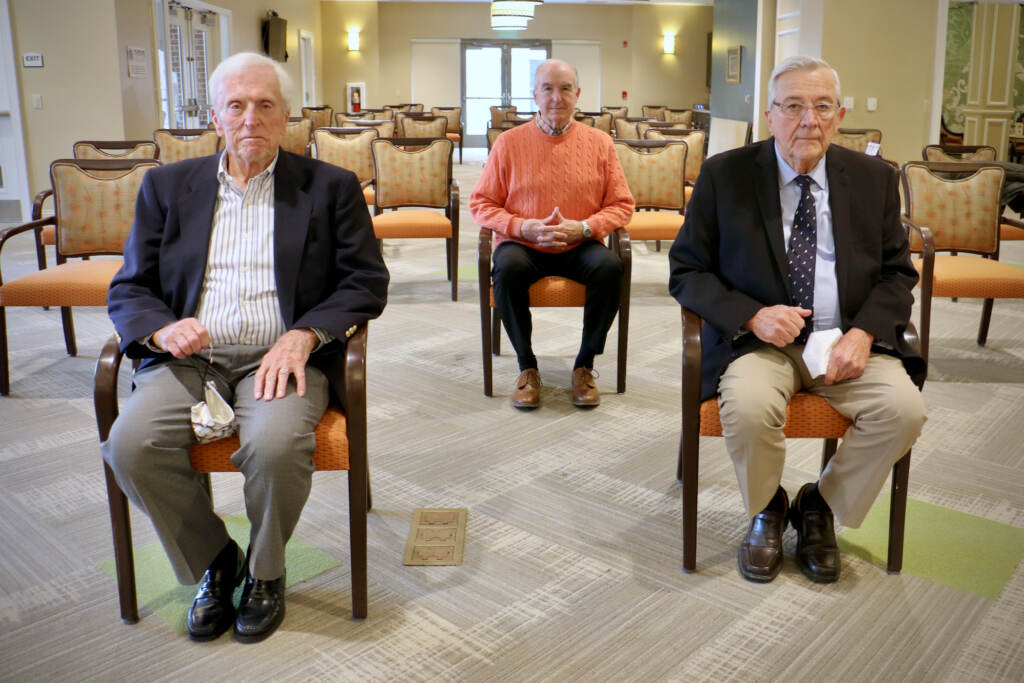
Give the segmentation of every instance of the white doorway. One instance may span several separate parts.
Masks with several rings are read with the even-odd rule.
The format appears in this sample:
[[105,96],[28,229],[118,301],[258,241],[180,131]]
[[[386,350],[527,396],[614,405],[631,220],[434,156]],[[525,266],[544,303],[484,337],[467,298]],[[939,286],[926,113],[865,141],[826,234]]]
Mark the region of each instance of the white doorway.
[[17,83],[17,62],[15,58],[11,25],[6,19],[9,15],[8,0],[0,0],[0,17],[5,18],[0,23],[0,222],[22,223],[30,219],[30,195]]
[[302,86],[302,106],[316,106],[316,71],[315,66],[314,35],[311,31],[299,29],[298,33]]

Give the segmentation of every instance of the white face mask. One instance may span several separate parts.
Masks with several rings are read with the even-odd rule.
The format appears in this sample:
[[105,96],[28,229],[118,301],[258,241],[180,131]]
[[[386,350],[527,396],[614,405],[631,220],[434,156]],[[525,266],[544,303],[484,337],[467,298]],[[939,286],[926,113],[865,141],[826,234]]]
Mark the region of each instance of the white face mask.
[[237,423],[233,409],[219,393],[213,380],[207,378],[212,369],[213,349],[211,344],[209,364],[200,369],[203,382],[204,400],[192,406],[190,412],[190,419],[193,430],[199,443],[208,443],[232,435],[237,429]]

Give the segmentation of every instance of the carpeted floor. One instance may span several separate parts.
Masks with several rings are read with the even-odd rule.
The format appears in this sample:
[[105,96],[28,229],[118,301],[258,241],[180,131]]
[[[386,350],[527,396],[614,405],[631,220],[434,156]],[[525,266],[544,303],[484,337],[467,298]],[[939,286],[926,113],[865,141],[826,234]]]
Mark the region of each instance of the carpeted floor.
[[[988,347],[975,346],[979,301],[935,301],[931,368],[925,392],[930,418],[913,452],[905,573],[891,577],[870,558],[884,556],[884,522],[844,532],[843,576],[838,584],[822,586],[806,582],[789,555],[781,577],[767,586],[744,582],[735,571],[735,550],[746,525],[731,465],[719,438],[702,442],[697,573],[681,573],[680,489],[674,478],[679,429],[680,324],[678,308],[667,294],[667,257],[650,243],[635,244],[627,393],[614,394],[615,331],[599,364],[603,404],[585,412],[570,405],[568,383],[580,331],[580,311],[543,308],[534,312],[544,405],[533,413],[515,412],[507,403],[517,371],[507,346],[495,363],[495,398],[483,397],[475,254],[477,231],[465,209],[483,154],[468,150],[466,164],[456,166],[463,200],[459,302],[450,302],[441,240],[387,241],[384,254],[393,274],[389,306],[369,335],[369,444],[375,507],[369,519],[369,618],[351,620],[345,473],[319,473],[295,536],[303,552],[322,553],[324,564],[340,563],[288,589],[288,615],[280,631],[261,645],[243,646],[226,637],[209,644],[192,644],[154,611],[162,600],[154,598],[134,627],[119,622],[114,580],[102,567],[113,554],[91,398],[91,375],[97,350],[112,328],[102,309],[75,309],[80,356],[65,356],[58,311],[8,308],[13,392],[0,403],[0,680],[276,680],[817,680],[1018,681],[1024,679],[1024,428],[1024,302],[996,302]],[[402,566],[403,553],[414,508],[468,508],[468,522],[462,566]],[[817,473],[820,443],[791,441],[784,482],[791,493]],[[238,475],[214,475],[215,500],[225,516],[244,515]],[[35,268],[28,237],[3,253],[4,278]],[[136,548],[155,542],[148,520],[133,509]],[[1003,259],[1024,265],[1024,243],[1005,244]],[[881,495],[873,519],[885,519],[886,494]],[[790,554],[796,539],[789,529],[784,544]]]

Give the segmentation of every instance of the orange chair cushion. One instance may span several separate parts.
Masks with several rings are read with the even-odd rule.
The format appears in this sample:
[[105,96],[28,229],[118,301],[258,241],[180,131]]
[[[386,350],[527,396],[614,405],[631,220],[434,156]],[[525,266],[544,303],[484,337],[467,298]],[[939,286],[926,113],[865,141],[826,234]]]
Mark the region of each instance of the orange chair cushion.
[[[832,408],[823,397],[804,392],[798,392],[791,399],[786,410],[786,422],[782,432],[789,438],[841,438],[852,423]],[[717,398],[702,401],[700,408],[700,426],[699,435],[704,436],[722,436],[722,431]]]
[[[349,453],[346,426],[346,418],[339,408],[331,405],[325,412],[315,431],[316,449],[313,455],[313,460],[316,470],[349,470]],[[230,461],[230,456],[241,446],[237,434],[205,444],[197,444],[190,449],[191,466],[199,473],[239,471]]]
[[1000,226],[1000,240],[1024,240],[1024,229],[1007,223],[1002,223]]
[[373,217],[374,231],[378,239],[395,238],[450,238],[452,234],[452,224],[443,213],[430,210],[400,210],[398,211],[386,211]]
[[365,201],[368,206],[374,206],[375,194],[374,188],[371,184],[363,188],[363,194]]
[[72,261],[25,275],[0,286],[0,306],[105,306],[107,293],[111,280],[124,262],[120,259],[93,259]]
[[634,213],[629,222],[625,227],[631,239],[636,240],[674,240],[683,224],[684,216],[676,212],[660,211],[640,211]]
[[50,225],[43,228],[41,232],[41,243],[44,245],[56,245],[56,232],[54,226]]
[[[998,298],[1024,298],[1024,269],[1007,263],[969,255],[938,255],[935,259],[932,295],[936,297]],[[912,262],[920,274],[923,267],[923,260],[916,259]]]
[[454,142],[460,142],[461,138],[460,134],[456,133],[452,133],[448,132],[450,133],[446,133],[446,137]]
[[[549,276],[540,279],[529,288],[530,307],[581,307],[585,304],[586,288],[583,284],[567,278],[556,276]],[[495,307],[492,285],[490,293],[490,307]]]

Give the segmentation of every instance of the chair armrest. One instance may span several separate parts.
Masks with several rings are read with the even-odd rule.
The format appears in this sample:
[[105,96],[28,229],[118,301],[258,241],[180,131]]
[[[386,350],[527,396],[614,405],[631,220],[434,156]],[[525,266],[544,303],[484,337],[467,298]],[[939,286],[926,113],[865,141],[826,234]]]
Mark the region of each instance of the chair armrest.
[[42,216],[42,207],[46,198],[53,195],[53,189],[44,189],[36,194],[33,200],[32,214],[31,215],[32,220],[39,220]]
[[[697,314],[685,307],[681,307],[682,337],[682,382],[681,386],[682,402],[682,430],[683,438],[694,439],[690,444],[695,445],[700,426],[701,369],[701,336],[702,320]],[[682,475],[681,471],[677,474]]]
[[372,178],[360,182],[360,187],[363,189],[367,187],[368,186],[375,185],[375,180],[376,179]]
[[1000,222],[1003,224],[1009,225],[1017,228],[1024,229],[1024,221],[1018,220],[1005,215],[1000,217]]
[[490,275],[492,248],[493,231],[488,228],[481,228],[479,233],[478,250],[478,273],[481,292],[487,291],[490,286]]
[[[0,228],[0,249],[1,251],[9,239],[19,234],[32,230],[38,230],[47,225],[56,225],[57,221],[55,215],[50,217],[34,220],[24,224],[4,228]],[[0,277],[0,285],[3,281],[1,275]]]
[[100,441],[104,441],[108,438],[111,427],[118,415],[117,382],[120,365],[123,358],[116,335],[112,335],[105,343],[100,351],[94,373],[94,406]]
[[365,378],[368,325],[363,323],[357,330],[346,342],[343,370],[344,393],[341,399],[343,409],[347,417],[352,411],[361,409],[365,421],[366,378]]

